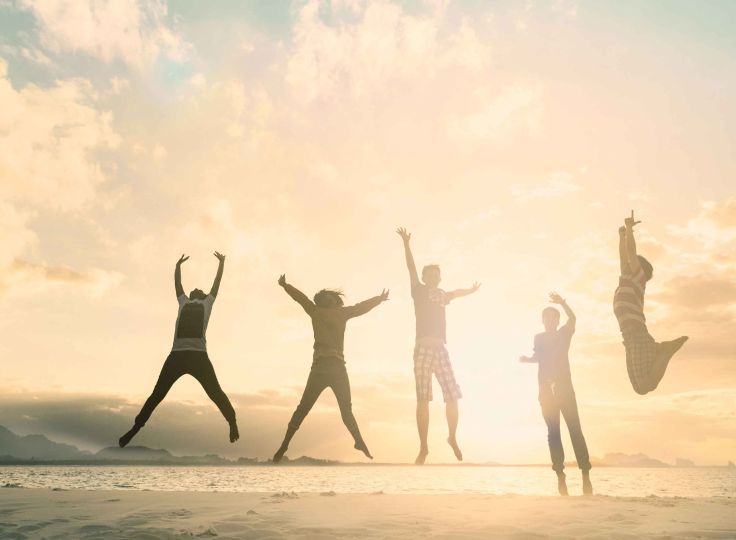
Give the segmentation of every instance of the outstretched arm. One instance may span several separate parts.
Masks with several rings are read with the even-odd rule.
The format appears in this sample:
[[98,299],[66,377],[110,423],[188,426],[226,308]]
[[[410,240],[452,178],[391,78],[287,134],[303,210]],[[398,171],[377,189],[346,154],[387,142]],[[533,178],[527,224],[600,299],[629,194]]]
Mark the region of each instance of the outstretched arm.
[[550,301],[561,306],[565,312],[568,318],[567,324],[565,325],[571,326],[574,330],[576,322],[576,316],[565,300],[556,292],[552,292],[548,295],[550,296]]
[[376,307],[383,302],[388,300],[389,290],[384,289],[381,294],[372,298],[351,306],[343,308],[347,318],[351,318],[363,315]]
[[213,252],[219,262],[217,273],[212,287],[210,291],[210,296],[216,297],[219,291],[220,283],[223,275],[224,269],[225,255],[218,252]]
[[189,257],[182,254],[182,255],[176,264],[175,271],[175,290],[177,298],[185,294],[181,282],[181,266]]
[[296,288],[286,282],[285,275],[281,275],[278,281],[278,283],[296,302],[300,304],[307,314],[311,315],[314,311],[315,305],[306,295]]
[[537,338],[535,335],[534,344],[534,352],[532,356],[531,357],[525,356],[521,356],[518,360],[522,363],[538,363],[539,361],[536,354],[537,350]]
[[410,276],[410,281],[412,289],[419,284],[419,280],[417,271],[412,252],[411,253],[410,242],[411,235],[405,228],[401,227],[396,231],[402,239],[404,247],[406,263]]
[[637,254],[637,250],[634,235],[634,227],[641,222],[639,221],[635,221],[633,210],[630,215],[632,216],[625,219],[625,234],[627,259],[631,273],[638,273],[641,267]]
[[464,289],[458,289],[447,293],[447,300],[448,302],[454,299],[466,296],[471,294],[475,292],[479,289],[481,285],[479,282],[475,282],[470,288]]

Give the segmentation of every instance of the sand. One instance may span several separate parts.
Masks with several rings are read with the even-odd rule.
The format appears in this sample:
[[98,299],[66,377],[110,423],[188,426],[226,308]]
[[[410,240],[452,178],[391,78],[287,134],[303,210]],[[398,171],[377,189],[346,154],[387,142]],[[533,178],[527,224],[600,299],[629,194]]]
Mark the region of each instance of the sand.
[[689,499],[681,498],[544,497],[507,495],[440,495],[248,493],[163,492],[141,491],[56,491],[36,489],[0,489],[0,538],[147,539],[172,538],[289,538],[309,540],[341,538],[462,539],[482,539],[593,538],[598,539],[687,538],[736,539],[736,498]]

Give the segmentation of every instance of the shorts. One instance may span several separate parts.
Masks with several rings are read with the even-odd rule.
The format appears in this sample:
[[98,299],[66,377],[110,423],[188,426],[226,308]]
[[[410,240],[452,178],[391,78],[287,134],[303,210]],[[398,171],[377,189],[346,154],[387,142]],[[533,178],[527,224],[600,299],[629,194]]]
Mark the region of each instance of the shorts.
[[433,397],[432,392],[432,373],[437,379],[441,388],[445,402],[455,401],[463,397],[460,388],[455,379],[448,353],[445,347],[441,345],[437,346],[416,345],[414,352],[414,367],[417,401],[431,401]]
[[635,389],[644,387],[648,385],[652,368],[656,361],[658,352],[658,345],[645,327],[640,328],[623,330],[622,332],[624,345],[626,352],[626,361],[628,374],[632,385]]

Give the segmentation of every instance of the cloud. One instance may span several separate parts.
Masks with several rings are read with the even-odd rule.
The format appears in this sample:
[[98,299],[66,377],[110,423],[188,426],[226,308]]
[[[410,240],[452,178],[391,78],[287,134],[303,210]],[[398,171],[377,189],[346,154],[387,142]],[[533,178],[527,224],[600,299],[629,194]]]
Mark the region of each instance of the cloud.
[[299,11],[293,34],[294,45],[287,62],[286,79],[296,94],[305,101],[347,93],[357,98],[386,92],[391,83],[415,79],[430,80],[446,69],[452,67],[473,71],[483,70],[488,64],[489,52],[469,23],[464,20],[458,27],[447,23],[441,3],[425,14],[409,15],[399,6],[386,1],[347,5],[341,2],[328,2],[309,0]]
[[171,24],[166,3],[160,0],[139,1],[133,0],[122,1],[112,0],[23,0],[21,5],[32,12],[38,23],[41,43],[53,52],[83,53],[110,62],[118,60],[139,69],[151,63],[161,56],[181,62],[186,56],[189,46]]
[[526,202],[533,199],[559,197],[568,194],[577,192],[581,190],[581,186],[572,181],[573,175],[567,172],[557,172],[552,174],[545,182],[534,186],[529,186],[513,185],[510,189],[512,195],[517,202]]
[[7,64],[0,58],[0,145],[3,149],[0,159],[0,197],[25,204],[61,211],[77,210],[94,199],[96,187],[105,180],[105,174],[93,155],[96,150],[115,147],[119,140],[112,127],[112,114],[95,109],[96,94],[87,81],[75,79],[58,81],[48,89],[29,84],[20,90],[15,90],[7,76]]

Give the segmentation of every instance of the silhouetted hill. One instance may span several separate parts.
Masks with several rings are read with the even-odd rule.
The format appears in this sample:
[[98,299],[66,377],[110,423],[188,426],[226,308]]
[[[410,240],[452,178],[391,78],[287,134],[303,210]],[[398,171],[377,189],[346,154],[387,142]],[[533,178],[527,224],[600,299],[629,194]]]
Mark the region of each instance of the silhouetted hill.
[[94,457],[101,460],[128,461],[149,461],[153,462],[164,461],[171,461],[174,457],[171,453],[163,449],[153,449],[141,446],[131,446],[123,448],[116,447],[106,447],[96,453]]
[[622,453],[607,453],[602,460],[596,460],[598,465],[618,467],[671,467],[668,464],[641,453],[631,455]]
[[42,435],[35,435],[19,436],[0,425],[0,456],[11,456],[17,459],[30,460],[84,460],[92,458],[89,452],[82,451],[71,445],[54,442]]

